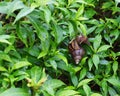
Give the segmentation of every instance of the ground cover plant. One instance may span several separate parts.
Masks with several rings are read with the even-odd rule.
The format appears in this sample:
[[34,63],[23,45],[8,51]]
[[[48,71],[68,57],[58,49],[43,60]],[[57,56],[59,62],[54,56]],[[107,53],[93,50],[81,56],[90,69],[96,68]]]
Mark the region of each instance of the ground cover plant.
[[[118,0],[0,0],[0,96],[119,96],[120,94],[120,64],[119,66],[120,58],[120,1]],[[85,53],[78,64],[75,64],[74,60],[70,53],[68,49],[69,42],[75,38],[81,35],[85,36],[88,40],[90,44],[79,44],[85,51]]]

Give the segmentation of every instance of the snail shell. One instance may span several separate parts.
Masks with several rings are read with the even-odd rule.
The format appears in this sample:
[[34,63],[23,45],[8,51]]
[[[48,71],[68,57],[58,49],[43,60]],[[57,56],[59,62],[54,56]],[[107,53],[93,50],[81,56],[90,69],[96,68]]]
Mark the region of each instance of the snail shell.
[[84,49],[83,48],[79,46],[78,41],[77,43],[76,39],[75,39],[71,41],[68,46],[69,50],[69,51],[71,54],[76,64],[78,64],[82,57],[85,53]]

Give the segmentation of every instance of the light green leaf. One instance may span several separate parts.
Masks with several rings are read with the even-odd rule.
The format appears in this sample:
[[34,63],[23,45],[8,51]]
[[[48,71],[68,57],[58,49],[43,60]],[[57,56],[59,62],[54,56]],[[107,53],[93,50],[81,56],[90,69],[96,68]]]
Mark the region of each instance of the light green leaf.
[[44,70],[41,69],[43,68],[36,66],[34,66],[34,68],[33,66],[29,72],[31,80],[32,79],[35,84],[37,84],[42,77],[42,74],[45,74]]
[[67,58],[62,54],[60,53],[58,54],[55,55],[55,56],[62,60],[66,63],[67,66],[68,64]]
[[49,94],[54,96],[55,92],[54,90],[64,85],[66,85],[61,81],[56,79],[52,79],[47,81],[42,85],[44,86],[42,86],[44,90],[46,90]]
[[101,83],[102,83],[101,85],[103,92],[104,90],[104,95],[107,96],[108,90],[108,85],[105,79],[103,79]]
[[42,51],[37,58],[39,59],[40,58],[45,56],[46,54],[47,56],[47,52],[46,51]]
[[44,12],[44,17],[46,21],[46,22],[48,25],[51,19],[51,12],[45,5],[43,8],[39,8]]
[[57,62],[56,64],[55,60],[50,60],[50,63],[55,70],[57,70]]
[[88,84],[89,82],[93,80],[94,79],[85,79],[81,81],[80,82],[77,87],[80,87],[84,85],[84,84]]
[[79,92],[72,90],[61,90],[57,92],[56,95],[57,96],[74,96],[78,94]]
[[76,20],[78,18],[83,14],[84,10],[84,5],[82,4],[79,8],[76,14]]
[[12,37],[14,36],[6,35],[0,35],[0,42],[2,43],[6,43],[10,45],[13,44],[6,39],[14,38]]
[[1,51],[0,52],[0,60],[4,60],[10,62],[12,62],[11,58],[10,57],[10,56],[5,53]]
[[54,32],[55,36],[55,38],[58,45],[64,38],[63,34],[64,30],[62,30],[62,28],[55,23],[54,26],[54,30],[55,34]]
[[80,76],[79,80],[81,80],[86,76],[87,70],[88,69],[84,68],[80,71]]
[[11,88],[9,89],[8,89],[2,93],[1,92],[0,96],[30,96],[29,92],[27,91],[23,88]]
[[11,45],[13,44],[8,41],[9,40],[1,39],[0,39],[1,44],[2,43],[5,43]]
[[70,74],[71,80],[75,87],[76,85],[77,87],[78,81],[78,80],[77,76],[73,73],[71,72]]
[[[114,77],[110,77],[112,78],[107,79],[108,82],[117,87],[120,88],[120,80]],[[113,81],[114,81],[114,82],[113,83]]]
[[83,88],[86,94],[86,96],[90,96],[91,91],[90,87],[86,84],[85,85],[84,83]]
[[99,46],[100,46],[101,40],[102,39],[101,35],[97,35],[95,38],[94,43],[93,41],[93,46],[95,50],[96,52]]
[[81,31],[82,29],[82,34],[85,36],[87,36],[87,31],[85,25],[81,23],[79,23],[80,25]]
[[8,70],[4,67],[0,66],[0,71],[6,71]]
[[70,37],[71,37],[75,36],[74,28],[72,23],[70,22],[69,21],[68,25]]
[[91,70],[93,65],[92,58],[89,58],[88,62],[89,70]]
[[118,74],[116,73],[118,69],[118,62],[116,61],[115,60],[112,67],[113,69],[114,75]]
[[94,64],[96,68],[97,69],[98,69],[98,65],[100,61],[99,58],[99,56],[95,54],[94,54],[92,58]]
[[102,96],[102,95],[98,93],[94,93],[90,96]]
[[115,89],[111,87],[108,87],[108,89],[110,96],[120,96],[118,95],[117,94],[117,93]]
[[15,22],[21,19],[23,17],[31,13],[34,9],[34,8],[27,7],[23,7],[25,8],[21,10],[16,17],[16,18],[13,24],[17,23]]
[[17,63],[12,66],[12,70],[14,70],[27,66],[32,65],[30,62],[26,61],[18,61]]
[[112,46],[109,45],[104,45],[100,47],[97,52],[100,52],[105,51]]

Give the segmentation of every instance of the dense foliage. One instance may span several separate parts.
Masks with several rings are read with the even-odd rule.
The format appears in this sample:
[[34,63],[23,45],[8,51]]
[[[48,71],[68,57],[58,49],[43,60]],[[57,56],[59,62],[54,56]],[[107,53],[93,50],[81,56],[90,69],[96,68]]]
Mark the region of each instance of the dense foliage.
[[[1,0],[0,5],[0,96],[116,96],[120,95],[120,64],[119,66],[120,58],[120,13],[119,0]],[[87,36],[90,43],[90,45],[82,45],[86,52],[79,64],[76,64],[71,56],[68,51],[68,45],[71,40],[81,34]]]

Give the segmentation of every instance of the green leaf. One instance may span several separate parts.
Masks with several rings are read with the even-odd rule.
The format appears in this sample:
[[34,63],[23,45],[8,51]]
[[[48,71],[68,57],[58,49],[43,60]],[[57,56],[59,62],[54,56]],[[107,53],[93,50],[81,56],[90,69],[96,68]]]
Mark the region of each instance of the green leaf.
[[46,90],[49,94],[54,96],[55,92],[54,90],[64,85],[66,85],[61,81],[56,79],[52,79],[47,81],[42,85],[44,86],[42,86],[44,90]]
[[2,43],[6,43],[10,45],[13,44],[6,39],[15,38],[13,36],[7,35],[0,35],[0,42]]
[[93,43],[94,50],[97,51],[98,47],[100,46],[101,40],[102,39],[101,35],[97,35],[95,38],[94,42]]
[[4,67],[0,66],[0,71],[6,71],[8,70]]
[[57,57],[62,60],[66,63],[67,66],[68,64],[67,58],[61,53],[59,53],[54,56]]
[[85,79],[81,81],[80,82],[77,87],[80,87],[84,85],[84,84],[88,84],[89,82],[93,80],[94,79]]
[[72,90],[59,90],[58,92],[57,90],[56,96],[74,96],[78,94],[79,92]]
[[79,8],[76,14],[76,19],[82,15],[84,11],[84,5],[82,4]]
[[18,61],[17,63],[12,66],[12,70],[20,69],[21,68],[27,66],[32,65],[30,62],[26,61]]
[[115,0],[116,5],[117,7],[120,2],[119,0]]
[[10,57],[10,56],[5,53],[1,51],[0,52],[0,60],[4,60],[10,62],[12,62],[11,58]]
[[17,23],[15,22],[21,19],[23,17],[24,17],[29,14],[34,10],[34,8],[26,7],[24,7],[18,14],[15,19],[14,23],[13,24]]
[[100,52],[105,51],[112,46],[109,45],[104,45],[100,47],[97,52]]
[[50,60],[50,63],[55,70],[57,70],[57,62],[56,64],[55,60]]
[[80,25],[81,31],[82,29],[82,34],[85,36],[87,36],[87,31],[85,25],[81,23],[79,23]]
[[40,58],[45,56],[46,54],[47,56],[47,51],[42,51],[37,58],[40,59]]
[[86,96],[90,96],[91,91],[90,87],[86,84],[85,85],[84,83],[83,88],[86,94]]
[[89,34],[93,32],[95,31],[93,30],[95,30],[97,26],[92,26],[94,27],[90,27],[87,31],[87,34]]
[[76,36],[75,35],[74,28],[72,23],[70,21],[68,24],[70,37]]
[[104,96],[107,96],[108,92],[108,85],[105,79],[102,80],[102,85],[101,83],[102,87],[101,85],[103,92],[104,90]]
[[88,69],[84,68],[80,71],[80,76],[79,80],[81,80],[86,76],[87,70]]
[[78,80],[77,76],[73,73],[72,72],[70,73],[72,84],[73,82],[74,86],[77,86],[78,82]]
[[108,89],[110,96],[120,96],[118,95],[117,94],[117,93],[115,89],[109,86]]
[[105,2],[104,4],[103,2],[102,9],[106,9],[111,7],[114,3],[112,2]]
[[117,73],[118,67],[118,62],[116,61],[115,60],[112,67],[113,69],[114,75],[118,74]]
[[51,11],[47,8],[49,7],[44,6],[43,8],[39,8],[44,12],[44,17],[46,21],[46,22],[48,25],[51,19]]
[[64,38],[63,34],[64,30],[62,30],[62,28],[55,23],[54,26],[54,31],[56,43],[59,44]]
[[91,70],[93,65],[92,58],[89,58],[88,62],[89,70],[90,72]]
[[94,93],[90,96],[102,96],[102,95],[98,93]]
[[12,88],[8,89],[2,93],[1,92],[0,96],[30,96],[29,92],[22,88]]
[[99,56],[95,54],[94,54],[92,58],[94,64],[96,68],[97,70],[98,68],[98,64],[100,63]]
[[[120,88],[120,80],[114,77],[109,77],[111,78],[107,79],[108,82],[117,87]],[[113,83],[113,81],[114,81],[114,82]]]

